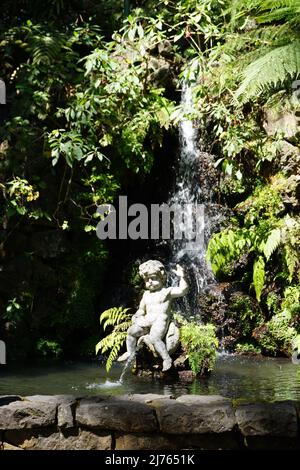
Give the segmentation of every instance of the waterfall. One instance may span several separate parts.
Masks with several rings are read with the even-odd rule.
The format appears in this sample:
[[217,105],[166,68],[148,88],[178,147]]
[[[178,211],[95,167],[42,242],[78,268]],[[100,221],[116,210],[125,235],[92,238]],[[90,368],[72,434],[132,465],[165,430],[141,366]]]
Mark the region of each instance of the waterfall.
[[[213,168],[212,156],[202,150],[199,144],[199,132],[195,122],[190,118],[193,108],[193,87],[185,82],[182,87],[181,102],[184,118],[181,122],[179,128],[180,149],[177,166],[175,188],[169,200],[170,205],[175,204],[181,206],[183,220],[191,214],[186,213],[192,210],[190,206],[202,208],[203,213],[199,215],[194,214],[194,223],[193,230],[202,231],[203,236],[198,237],[191,245],[188,241],[186,236],[181,239],[171,241],[171,254],[170,267],[177,263],[182,265],[187,273],[191,287],[189,295],[183,300],[184,304],[183,309],[188,316],[193,316],[197,306],[197,295],[215,283],[213,274],[205,258],[208,242],[214,230],[219,217],[218,205],[213,202],[213,189],[217,183],[209,174],[208,167]],[[171,282],[176,282],[172,277]]]

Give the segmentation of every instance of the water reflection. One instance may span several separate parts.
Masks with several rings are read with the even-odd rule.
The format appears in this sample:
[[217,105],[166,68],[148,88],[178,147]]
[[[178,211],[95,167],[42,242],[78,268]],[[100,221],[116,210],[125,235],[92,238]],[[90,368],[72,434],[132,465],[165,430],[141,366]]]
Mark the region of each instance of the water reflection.
[[118,382],[122,368],[117,365],[107,376],[104,367],[94,364],[67,364],[58,366],[30,367],[17,367],[1,366],[0,371],[0,395],[9,394],[31,395],[37,394],[112,395],[117,395],[127,393],[154,393],[178,396],[182,394],[203,394],[208,395],[217,394],[236,399],[257,399],[269,401],[291,399],[300,400],[300,366],[292,364],[289,359],[256,358],[232,356],[222,356],[218,358],[216,367],[210,377],[197,379],[191,383],[154,381],[138,378],[134,376],[127,376],[123,383]]

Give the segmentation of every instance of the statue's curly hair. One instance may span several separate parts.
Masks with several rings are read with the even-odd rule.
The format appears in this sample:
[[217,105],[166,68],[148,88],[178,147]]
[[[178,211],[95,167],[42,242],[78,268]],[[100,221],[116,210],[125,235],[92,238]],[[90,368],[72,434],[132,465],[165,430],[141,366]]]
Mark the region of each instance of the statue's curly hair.
[[167,277],[164,265],[159,261],[157,260],[148,260],[140,265],[139,268],[139,272],[140,276],[144,279],[147,276],[155,274],[159,276],[164,284],[165,282]]

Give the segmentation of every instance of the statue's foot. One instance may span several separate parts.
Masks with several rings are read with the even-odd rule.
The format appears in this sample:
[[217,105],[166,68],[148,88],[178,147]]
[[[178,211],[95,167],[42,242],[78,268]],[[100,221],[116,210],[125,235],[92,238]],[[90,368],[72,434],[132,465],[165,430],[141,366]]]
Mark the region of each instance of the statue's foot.
[[120,362],[126,361],[128,358],[129,360],[130,354],[129,352],[126,352],[118,358],[117,361]]
[[172,361],[171,359],[167,359],[163,361],[163,366],[162,371],[166,371],[170,369],[172,365]]

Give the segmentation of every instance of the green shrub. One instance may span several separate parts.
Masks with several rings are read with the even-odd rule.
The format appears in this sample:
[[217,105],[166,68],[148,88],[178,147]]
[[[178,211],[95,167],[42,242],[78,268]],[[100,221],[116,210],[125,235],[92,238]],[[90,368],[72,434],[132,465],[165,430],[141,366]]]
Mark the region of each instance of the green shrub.
[[253,344],[249,343],[238,343],[236,347],[236,352],[240,354],[261,354],[261,349]]
[[181,320],[182,324],[180,328],[180,338],[182,347],[187,356],[190,367],[195,375],[202,375],[206,372],[209,372],[213,370],[215,364],[216,354],[216,350],[218,346],[218,341],[215,332],[215,328],[212,324],[200,325],[193,322],[188,322],[182,319]]
[[285,355],[290,355],[291,353],[292,343],[297,333],[294,327],[290,326],[291,316],[287,310],[283,310],[272,317],[270,321],[264,325],[256,329],[253,333],[254,336],[264,352],[269,354],[276,355],[278,352]]
[[37,349],[42,356],[45,357],[53,357],[58,358],[62,353],[62,349],[61,347],[57,341],[44,339],[40,339],[37,344]]

